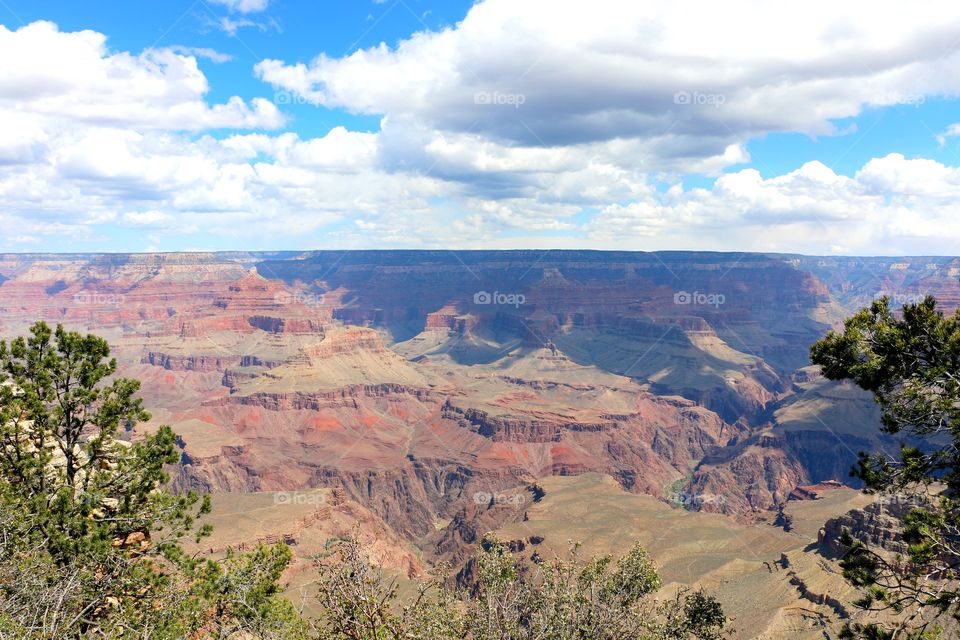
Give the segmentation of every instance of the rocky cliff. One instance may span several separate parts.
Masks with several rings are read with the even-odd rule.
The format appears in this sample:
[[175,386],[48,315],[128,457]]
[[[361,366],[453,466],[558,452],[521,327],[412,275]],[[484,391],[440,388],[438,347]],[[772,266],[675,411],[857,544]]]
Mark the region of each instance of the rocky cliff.
[[[847,481],[846,472],[859,449],[889,445],[877,436],[877,410],[863,393],[822,380],[807,364],[807,346],[859,305],[882,293],[902,303],[931,292],[952,308],[960,302],[955,279],[960,265],[955,258],[844,258],[683,252],[503,251],[361,251],[349,252],[110,255],[0,255],[0,330],[9,337],[39,318],[102,334],[114,344],[122,372],[144,380],[143,394],[156,424],[169,423],[181,434],[182,464],[175,471],[177,484],[222,492],[335,488],[409,540],[429,540],[448,553],[507,510],[478,508],[473,497],[527,486],[541,477],[597,471],[613,476],[624,489],[669,500],[683,494],[687,507],[750,517],[781,505],[797,486],[835,479]],[[454,527],[432,540],[440,522]]]

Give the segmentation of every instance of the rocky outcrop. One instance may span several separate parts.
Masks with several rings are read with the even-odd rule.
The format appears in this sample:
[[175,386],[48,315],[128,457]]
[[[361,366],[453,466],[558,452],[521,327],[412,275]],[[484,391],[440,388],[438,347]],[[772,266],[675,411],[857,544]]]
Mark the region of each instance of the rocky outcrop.
[[[509,499],[497,500],[497,495],[485,492],[481,492],[463,505],[453,516],[448,524],[439,531],[427,536],[421,543],[432,562],[445,562],[452,566],[461,566],[468,560],[473,547],[485,533],[496,530],[507,523],[521,521],[524,517],[527,506],[535,501],[535,493],[531,486],[508,489],[502,495],[508,495]],[[467,586],[466,579],[462,575],[453,581],[459,586]]]
[[447,307],[441,310],[427,314],[424,329],[427,331],[442,330],[451,332],[461,335],[465,334],[472,329],[476,327],[478,323],[476,317],[471,315],[458,313],[455,308]]
[[[792,490],[804,480],[804,471],[797,461],[785,451],[774,446],[762,446],[762,441],[749,445],[738,445],[737,453],[727,462],[720,464],[701,463],[694,472],[686,490],[688,494],[696,496],[711,496],[715,498],[705,502],[714,511],[732,514],[747,514],[771,510],[786,500]],[[725,457],[731,454],[724,452]]]
[[483,411],[476,409],[460,409],[447,402],[443,408],[443,417],[455,421],[462,427],[473,431],[494,441],[505,442],[560,442],[562,431],[588,432],[615,429],[616,422],[606,421],[593,423],[546,421],[542,420],[527,420],[510,416],[494,417]]
[[380,335],[375,331],[363,328],[351,327],[306,349],[305,353],[311,357],[322,358],[327,358],[337,355],[362,352],[382,352],[386,351]]
[[174,355],[153,351],[145,353],[140,363],[161,367],[165,369],[174,371],[223,372],[230,366],[238,366],[242,359],[238,356],[220,357],[216,356],[190,355]]
[[818,534],[818,543],[822,549],[833,555],[841,556],[847,551],[841,540],[845,532],[855,539],[875,549],[879,548],[891,553],[906,554],[909,546],[902,540],[903,519],[911,509],[924,505],[924,501],[898,496],[884,497],[879,495],[874,502],[861,509],[854,509],[841,516],[828,520]]
[[837,616],[841,620],[849,618],[850,616],[845,604],[840,600],[825,593],[817,593],[811,590],[800,576],[791,571],[788,575],[790,584],[795,586],[801,598],[809,601],[815,604],[828,606]]
[[290,410],[308,410],[312,411],[339,406],[357,406],[356,400],[360,398],[382,398],[398,395],[409,396],[418,401],[430,401],[436,399],[436,394],[428,389],[410,387],[395,383],[383,383],[374,385],[352,385],[329,391],[309,393],[298,392],[286,393],[255,393],[248,395],[231,395],[210,404],[256,406],[272,411],[280,412]]
[[289,318],[255,315],[248,318],[249,324],[256,328],[269,333],[279,333],[310,334],[315,335],[322,339],[324,335],[324,324],[316,320],[308,318]]
[[796,588],[799,597],[817,605],[823,605],[832,609],[837,618],[841,620],[848,619],[851,615],[843,601],[827,593],[821,593],[811,589],[806,580],[793,568],[789,556],[785,553],[781,553],[780,558],[772,562],[763,562],[770,573],[777,573],[784,572],[789,584]]

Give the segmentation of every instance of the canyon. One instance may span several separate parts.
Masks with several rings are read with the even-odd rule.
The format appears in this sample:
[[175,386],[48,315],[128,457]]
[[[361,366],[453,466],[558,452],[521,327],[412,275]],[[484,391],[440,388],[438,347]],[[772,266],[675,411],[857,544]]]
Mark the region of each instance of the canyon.
[[[178,433],[182,461],[172,471],[176,488],[209,491],[223,498],[211,551],[259,539],[299,543],[301,559],[318,549],[324,538],[358,528],[365,532],[378,562],[412,579],[442,560],[467,580],[469,549],[485,531],[501,530],[517,549],[557,537],[532,524],[578,491],[601,502],[633,504],[647,520],[698,511],[696,526],[728,528],[741,536],[772,528],[776,510],[818,483],[834,481],[857,488],[847,474],[860,450],[895,449],[899,443],[879,433],[879,413],[871,397],[853,387],[824,380],[808,360],[808,346],[879,295],[888,295],[896,306],[934,295],[947,313],[960,306],[960,258],[885,258],[689,252],[504,251],[396,251],[145,254],[0,254],[0,337],[20,336],[38,318],[109,339],[123,375],[139,379],[151,420],[132,427],[131,438],[167,423]],[[792,538],[769,543],[769,553],[791,553],[809,575],[789,578],[807,585],[818,563]],[[795,624],[808,613],[784,613],[798,595],[792,582],[769,614],[770,629]],[[835,513],[813,509],[806,526],[814,542],[823,523],[860,504],[848,488]],[[719,563],[685,577],[719,584]],[[838,613],[822,598],[809,616],[818,623]],[[746,560],[735,554],[721,563],[728,572]],[[293,567],[299,584],[307,582],[302,561]],[[252,512],[265,514],[256,526],[248,522]]]

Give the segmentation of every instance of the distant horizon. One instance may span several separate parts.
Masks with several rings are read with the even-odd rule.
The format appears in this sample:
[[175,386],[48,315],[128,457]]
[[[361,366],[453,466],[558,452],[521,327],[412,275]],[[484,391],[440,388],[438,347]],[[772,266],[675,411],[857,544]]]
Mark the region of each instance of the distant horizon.
[[641,250],[628,249],[532,248],[511,248],[467,249],[457,248],[449,249],[429,248],[350,248],[348,249],[284,249],[266,250],[262,249],[184,250],[158,251],[100,251],[78,252],[56,251],[40,252],[18,251],[1,251],[0,256],[20,256],[25,257],[48,256],[103,256],[202,255],[246,254],[255,255],[270,255],[287,254],[292,255],[334,253],[420,253],[427,254],[468,253],[472,254],[485,253],[523,253],[528,252],[545,253],[659,254],[704,254],[725,255],[788,256],[829,259],[849,258],[896,259],[960,259],[960,254],[814,254],[795,252],[740,250],[686,249]]

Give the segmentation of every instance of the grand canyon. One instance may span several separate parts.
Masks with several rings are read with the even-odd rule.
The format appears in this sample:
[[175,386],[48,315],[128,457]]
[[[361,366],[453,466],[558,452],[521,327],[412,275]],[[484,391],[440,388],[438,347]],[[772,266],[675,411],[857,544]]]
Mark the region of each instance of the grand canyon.
[[[749,253],[549,251],[381,251],[0,255],[0,336],[22,335],[37,318],[106,337],[123,374],[139,379],[151,421],[128,427],[131,440],[166,423],[177,433],[181,460],[172,470],[175,488],[213,493],[215,535],[203,543],[212,552],[257,541],[287,541],[296,557],[285,578],[289,591],[310,590],[309,558],[331,537],[358,531],[378,562],[405,579],[418,578],[442,561],[453,567],[451,581],[470,583],[472,548],[485,531],[497,531],[521,556],[543,555],[577,539],[596,552],[619,552],[638,539],[648,547],[663,570],[668,589],[687,583],[710,586],[729,610],[740,637],[823,637],[823,630],[856,614],[845,600],[852,593],[836,569],[836,540],[844,524],[865,539],[895,546],[898,533],[888,514],[848,474],[860,450],[896,450],[900,442],[879,433],[879,410],[870,395],[849,384],[827,381],[809,361],[808,347],[850,314],[883,294],[899,306],[933,294],[948,312],[960,307],[960,258],[835,257]],[[770,595],[758,604],[756,589]]]
[[948,640],[960,631],[960,2],[602,0],[170,0],[162,2],[0,0],[0,640]]

